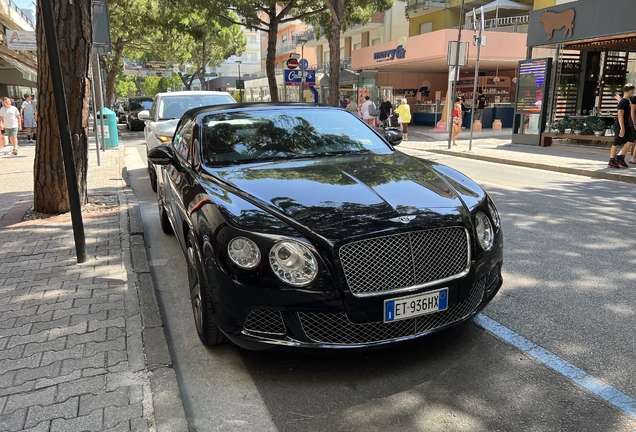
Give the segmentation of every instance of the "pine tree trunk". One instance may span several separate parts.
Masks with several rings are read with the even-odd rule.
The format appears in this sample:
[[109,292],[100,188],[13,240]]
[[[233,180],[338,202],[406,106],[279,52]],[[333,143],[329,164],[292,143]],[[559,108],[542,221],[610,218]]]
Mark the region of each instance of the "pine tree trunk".
[[340,36],[342,29],[342,16],[344,16],[344,0],[334,0],[330,8],[332,14],[330,27],[328,37],[328,43],[330,50],[329,85],[329,98],[328,103],[335,106],[339,106],[340,50]]
[[[68,111],[79,194],[81,203],[85,204],[87,200],[88,138],[88,113],[90,89],[89,72],[91,50],[93,9],[91,0],[75,0],[74,2],[62,1],[54,1],[53,5]],[[40,3],[38,1],[38,17],[36,30],[38,49],[38,125],[34,171],[34,211],[51,214],[69,212],[69,206],[61,144],[48,56]]]
[[279,100],[278,90],[275,69],[276,47],[278,27],[278,21],[276,18],[275,13],[276,9],[274,7],[274,16],[270,15],[270,21],[268,29],[268,38],[266,62],[266,72],[270,93],[270,102],[278,102]]
[[123,51],[125,44],[119,40],[112,45],[113,52],[110,57],[110,63],[106,69],[107,70],[106,85],[106,95],[104,103],[105,107],[109,107],[116,101],[115,92],[115,84],[116,78],[122,68],[121,63],[122,61]]

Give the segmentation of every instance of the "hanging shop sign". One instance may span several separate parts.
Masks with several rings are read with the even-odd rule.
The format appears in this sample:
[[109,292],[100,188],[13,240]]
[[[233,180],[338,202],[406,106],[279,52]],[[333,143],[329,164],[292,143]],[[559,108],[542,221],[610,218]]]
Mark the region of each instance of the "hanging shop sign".
[[15,50],[20,50],[37,51],[36,36],[35,31],[7,30],[6,31],[6,35],[7,45],[8,49]]

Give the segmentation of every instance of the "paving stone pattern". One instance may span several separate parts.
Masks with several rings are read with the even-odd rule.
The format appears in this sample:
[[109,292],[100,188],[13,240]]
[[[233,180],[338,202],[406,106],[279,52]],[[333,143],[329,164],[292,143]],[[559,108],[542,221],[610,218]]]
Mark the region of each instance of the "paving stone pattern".
[[[144,361],[141,314],[134,282],[124,261],[123,243],[127,241],[121,229],[127,213],[118,208],[114,211],[85,215],[84,220],[88,260],[77,265],[72,227],[68,216],[9,224],[0,230],[0,431],[156,431],[149,370]],[[19,201],[32,199],[34,147],[23,143],[18,156],[0,156],[0,219],[11,216],[11,211]],[[120,148],[101,152],[101,167],[96,166],[95,150],[90,151],[89,194],[122,194],[123,182],[121,177],[124,149]]]

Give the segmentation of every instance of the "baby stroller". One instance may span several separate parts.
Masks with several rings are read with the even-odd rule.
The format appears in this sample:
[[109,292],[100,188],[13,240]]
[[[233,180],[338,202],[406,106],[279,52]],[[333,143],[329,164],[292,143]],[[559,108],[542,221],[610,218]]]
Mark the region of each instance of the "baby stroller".
[[386,128],[398,128],[400,127],[399,120],[399,115],[397,114],[393,114],[387,118],[386,124],[387,124]]
[[401,125],[399,122],[399,117],[397,114],[393,114],[384,122],[382,127],[375,128],[377,132],[384,136],[386,139],[394,145],[398,145],[402,140],[402,130]]

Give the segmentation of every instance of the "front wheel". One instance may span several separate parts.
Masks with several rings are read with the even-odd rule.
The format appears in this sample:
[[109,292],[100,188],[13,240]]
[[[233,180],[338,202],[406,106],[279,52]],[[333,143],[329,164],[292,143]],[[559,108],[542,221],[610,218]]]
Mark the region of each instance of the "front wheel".
[[201,270],[194,246],[194,239],[191,232],[188,234],[187,255],[188,277],[192,309],[196,327],[197,333],[202,343],[207,346],[214,346],[225,342],[226,338],[214,323],[212,319],[213,311],[211,297],[208,288],[201,275]]

